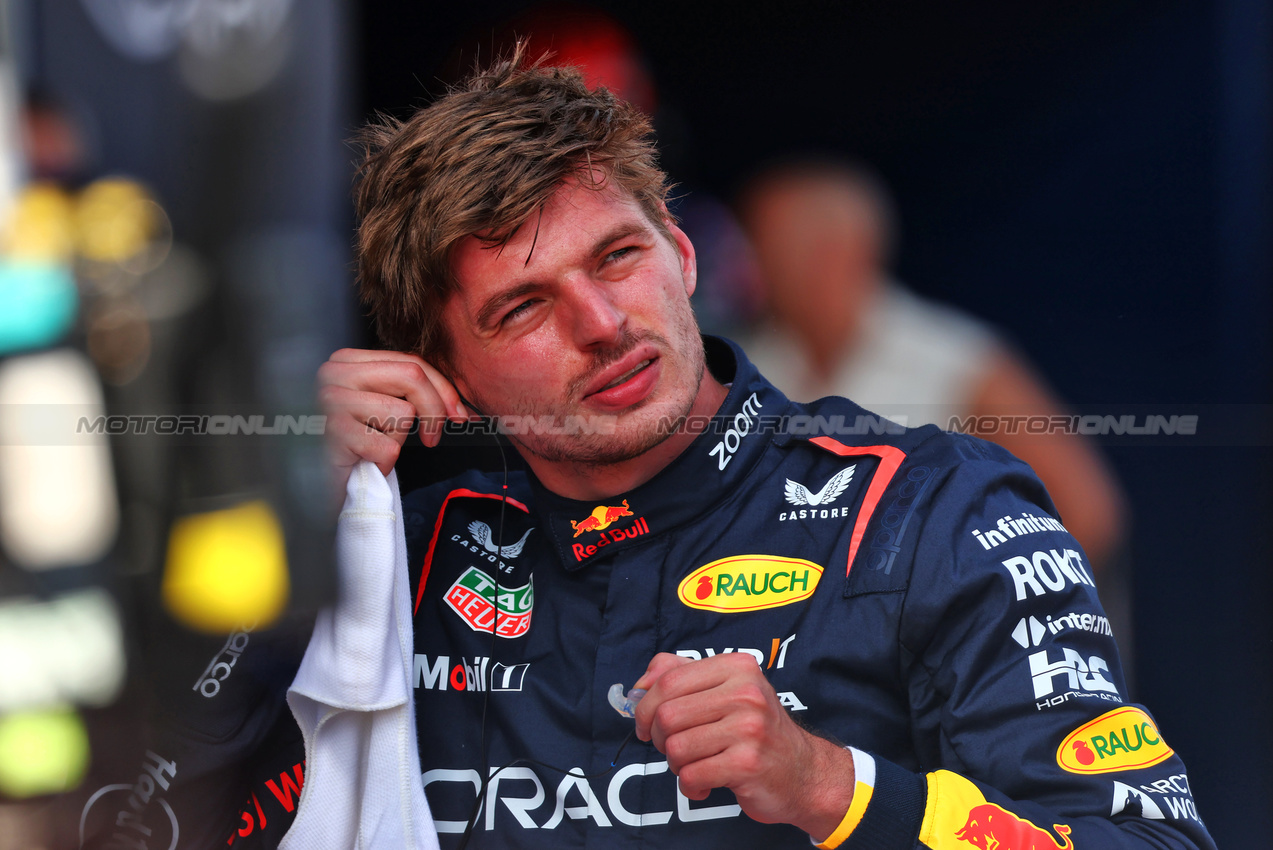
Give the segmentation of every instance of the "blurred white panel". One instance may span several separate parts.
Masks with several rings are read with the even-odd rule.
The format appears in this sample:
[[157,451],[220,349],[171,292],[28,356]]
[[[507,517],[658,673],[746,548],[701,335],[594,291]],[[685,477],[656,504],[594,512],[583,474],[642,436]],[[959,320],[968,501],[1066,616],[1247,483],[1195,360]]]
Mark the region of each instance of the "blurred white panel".
[[199,0],[83,0],[82,6],[97,26],[102,36],[119,52],[136,61],[154,61],[167,55],[177,44],[181,31]]
[[115,603],[105,591],[95,588],[61,596],[45,603],[26,599],[13,599],[0,603],[0,656],[6,659],[5,674],[0,677],[0,713],[70,703],[94,706],[108,705],[116,696],[124,680],[125,662],[118,612]]
[[99,378],[88,359],[77,351],[65,349],[13,358],[0,362],[0,543],[14,562],[28,569],[37,570],[90,563],[104,556],[114,541],[119,524],[119,508],[106,434],[76,433],[75,423],[83,416],[92,421],[105,414]]

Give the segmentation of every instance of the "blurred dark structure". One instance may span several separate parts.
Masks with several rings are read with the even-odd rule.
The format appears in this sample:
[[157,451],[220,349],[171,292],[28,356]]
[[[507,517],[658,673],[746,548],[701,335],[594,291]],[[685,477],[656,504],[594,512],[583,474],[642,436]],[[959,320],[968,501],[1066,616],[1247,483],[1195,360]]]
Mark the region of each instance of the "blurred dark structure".
[[[331,546],[332,512],[313,387],[317,366],[351,335],[349,156],[343,144],[351,129],[347,13],[341,0],[252,0],[248,2],[11,0],[5,6],[20,88],[38,93],[83,132],[85,178],[119,174],[145,187],[163,205],[167,230],[181,247],[179,268],[128,283],[127,296],[142,307],[141,320],[109,338],[108,354],[141,339],[150,355],[127,369],[105,369],[118,360],[93,349],[92,299],[85,296],[88,345],[107,384],[107,410],[113,415],[260,419],[248,436],[125,434],[111,440],[124,520],[110,565],[126,623],[130,681],[118,703],[85,715],[93,757],[87,778],[68,794],[0,806],[0,818],[23,824],[22,835],[0,828],[0,846],[94,847],[151,845],[226,846],[229,837],[253,832],[238,814],[254,786],[263,742],[298,734],[282,699],[308,638],[313,612],[335,594]],[[287,558],[252,562],[232,543],[204,589],[228,586],[233,564],[248,563],[235,603],[253,595],[278,566],[289,573],[290,601],[280,617],[235,614],[219,623],[194,619],[212,594],[188,594],[197,601],[184,612],[175,604],[173,520],[191,516],[241,523],[226,539],[243,541],[240,529],[256,525],[259,541],[287,542]],[[270,430],[278,415],[304,424],[302,433]],[[217,552],[207,527],[190,552]],[[70,180],[82,176],[56,167],[49,176]]]
[[[674,179],[726,197],[753,164],[793,148],[839,153],[872,162],[896,190],[903,217],[898,273],[930,294],[965,307],[1004,328],[1080,414],[1199,415],[1198,433],[1190,437],[1100,437],[1128,493],[1131,510],[1140,693],[1187,762],[1198,804],[1220,846],[1262,846],[1268,840],[1257,814],[1273,792],[1273,677],[1271,536],[1265,519],[1273,505],[1273,431],[1270,417],[1273,305],[1273,136],[1273,3],[1262,0],[1015,4],[801,3],[774,7],[654,2],[635,5],[613,2],[593,4],[631,29],[658,86],[661,129]],[[397,112],[440,91],[457,40],[487,57],[505,22],[525,13],[530,3],[494,2],[481,7],[368,0],[360,5],[363,109]]]

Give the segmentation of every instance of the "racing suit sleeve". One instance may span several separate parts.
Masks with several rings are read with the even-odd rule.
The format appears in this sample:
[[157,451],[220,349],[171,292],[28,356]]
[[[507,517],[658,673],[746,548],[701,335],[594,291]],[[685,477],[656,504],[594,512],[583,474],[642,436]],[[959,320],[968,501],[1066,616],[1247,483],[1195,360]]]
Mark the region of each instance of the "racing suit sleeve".
[[899,633],[903,676],[909,694],[915,742],[923,769],[916,773],[870,754],[866,803],[839,848],[919,848],[934,850],[1038,850],[1050,848],[1215,848],[1192,800],[1185,768],[1146,709],[1128,701],[1113,637],[1080,545],[1052,514],[1051,502],[1030,469],[995,446],[971,441],[959,448],[968,458],[954,466],[924,509],[924,524],[913,545],[913,566]]

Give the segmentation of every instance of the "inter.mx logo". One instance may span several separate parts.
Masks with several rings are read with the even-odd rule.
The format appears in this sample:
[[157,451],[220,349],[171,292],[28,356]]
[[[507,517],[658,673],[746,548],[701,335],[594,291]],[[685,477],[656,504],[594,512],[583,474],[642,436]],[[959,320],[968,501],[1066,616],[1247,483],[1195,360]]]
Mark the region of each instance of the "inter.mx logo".
[[1085,613],[1071,612],[1067,614],[1055,617],[1048,615],[1044,622],[1033,616],[1021,619],[1011,632],[1011,636],[1018,644],[1027,649],[1033,646],[1039,646],[1047,635],[1073,629],[1108,636],[1113,636],[1107,617]]
[[532,580],[520,588],[500,588],[492,578],[475,567],[470,567],[450,587],[445,596],[446,603],[475,631],[491,633],[506,638],[515,638],[524,635],[530,627],[534,596]]

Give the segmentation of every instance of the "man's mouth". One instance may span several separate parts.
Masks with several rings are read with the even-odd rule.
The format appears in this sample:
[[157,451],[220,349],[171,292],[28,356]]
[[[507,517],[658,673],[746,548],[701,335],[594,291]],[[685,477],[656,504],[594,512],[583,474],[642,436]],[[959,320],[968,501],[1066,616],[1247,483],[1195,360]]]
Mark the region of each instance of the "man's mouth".
[[615,387],[627,381],[649,365],[652,361],[648,359],[639,363],[632,369],[616,378],[601,388],[598,392],[602,392]]

